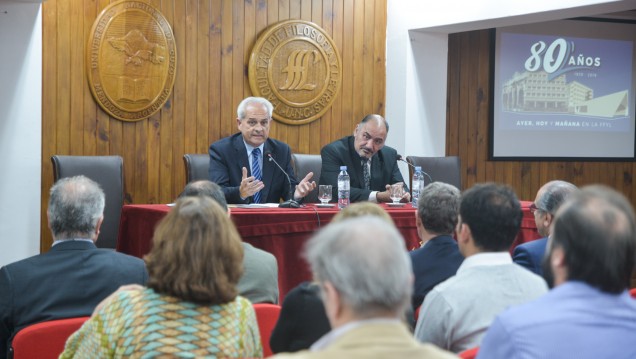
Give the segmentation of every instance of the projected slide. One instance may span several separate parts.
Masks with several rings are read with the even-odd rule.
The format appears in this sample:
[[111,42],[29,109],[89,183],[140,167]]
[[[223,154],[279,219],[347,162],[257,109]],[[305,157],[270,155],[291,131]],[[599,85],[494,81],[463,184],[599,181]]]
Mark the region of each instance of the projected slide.
[[[493,116],[493,157],[618,158],[634,158],[634,70],[634,34],[636,26],[630,25],[564,20],[564,21],[497,29],[495,57]],[[534,146],[521,146],[530,141]]]

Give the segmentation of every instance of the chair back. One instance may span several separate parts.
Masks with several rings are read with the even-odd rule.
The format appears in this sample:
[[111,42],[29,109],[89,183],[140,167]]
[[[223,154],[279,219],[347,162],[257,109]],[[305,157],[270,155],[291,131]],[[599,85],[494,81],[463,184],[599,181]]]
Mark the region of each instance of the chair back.
[[209,168],[210,158],[208,154],[186,154],[183,156],[185,167],[185,172],[186,184],[198,180],[209,180]]
[[[292,154],[292,167],[299,182],[310,172],[313,172],[312,181],[319,183],[321,172],[322,161],[320,155],[310,154]],[[319,202],[318,197],[318,188],[316,188],[307,195],[304,199],[304,203],[315,203]]]
[[630,288],[630,294],[632,298],[636,299],[636,288],[632,288],[631,290]]
[[268,357],[273,355],[269,342],[273,330],[279,317],[281,308],[279,305],[263,303],[253,304],[256,315],[260,333],[264,357]]
[[115,248],[118,236],[121,213],[124,200],[124,184],[123,161],[122,157],[118,156],[63,156],[55,155],[51,157],[53,165],[54,180],[55,182],[61,178],[83,175],[98,183],[101,187],[105,194],[105,201],[104,218],[96,244],[99,248]]
[[[461,179],[461,163],[459,157],[455,156],[437,157],[429,157],[407,156],[406,161],[414,166],[421,166],[423,171],[427,173],[430,176],[425,176],[425,183],[427,185],[434,181],[447,183],[455,186],[460,190],[462,190]],[[413,168],[409,165],[409,181],[410,187],[412,190],[412,180],[414,172]]]
[[459,353],[458,356],[462,359],[475,359],[477,356],[479,349],[479,347],[473,347],[475,348],[468,349]]
[[65,319],[55,320],[34,324],[24,328],[17,333],[12,342],[13,359],[30,359],[34,358],[43,359],[49,359],[58,358],[63,351],[67,340],[74,332],[78,330],[89,317],[78,317]]

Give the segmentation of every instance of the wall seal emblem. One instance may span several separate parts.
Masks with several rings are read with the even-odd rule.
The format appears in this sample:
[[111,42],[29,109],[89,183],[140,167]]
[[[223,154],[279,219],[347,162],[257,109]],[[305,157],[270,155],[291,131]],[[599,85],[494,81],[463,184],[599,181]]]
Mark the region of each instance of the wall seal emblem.
[[329,109],[339,92],[342,81],[342,65],[340,56],[334,42],[324,30],[314,23],[298,20],[287,20],[274,25],[264,31],[258,38],[251,52],[248,71],[250,88],[255,95],[267,98],[274,106],[273,117],[283,123],[298,125],[309,123],[319,118]]
[[147,2],[123,0],[109,5],[102,11],[93,24],[89,37],[89,43],[87,47],[87,70],[89,86],[94,97],[101,107],[113,117],[126,121],[135,121],[147,118],[160,110],[170,96],[175,79],[176,65],[176,46],[171,26],[161,12]]

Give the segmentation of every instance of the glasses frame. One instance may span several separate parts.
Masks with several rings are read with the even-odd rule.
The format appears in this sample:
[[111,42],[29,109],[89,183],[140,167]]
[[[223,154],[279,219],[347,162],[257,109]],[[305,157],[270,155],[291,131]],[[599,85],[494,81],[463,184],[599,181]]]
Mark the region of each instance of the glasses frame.
[[531,214],[535,214],[538,211],[543,212],[545,213],[546,211],[536,206],[537,205],[533,202],[529,207],[529,210]]

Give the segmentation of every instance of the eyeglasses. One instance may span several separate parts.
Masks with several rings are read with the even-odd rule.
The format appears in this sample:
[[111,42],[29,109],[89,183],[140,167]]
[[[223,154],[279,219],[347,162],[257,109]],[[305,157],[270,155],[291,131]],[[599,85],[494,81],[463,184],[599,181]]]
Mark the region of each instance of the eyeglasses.
[[543,210],[537,207],[535,203],[533,203],[529,206],[529,210],[531,214],[533,214],[538,211],[543,211]]

